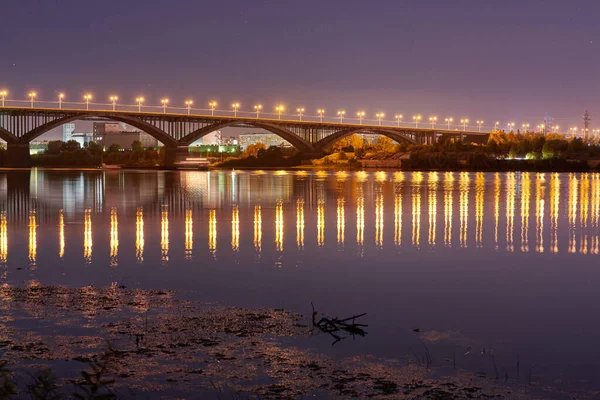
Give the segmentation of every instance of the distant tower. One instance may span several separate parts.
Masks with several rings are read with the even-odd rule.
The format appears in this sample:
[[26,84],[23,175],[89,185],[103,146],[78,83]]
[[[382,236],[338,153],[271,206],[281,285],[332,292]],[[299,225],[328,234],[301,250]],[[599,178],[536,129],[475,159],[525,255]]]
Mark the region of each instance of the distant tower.
[[592,119],[587,109],[585,112],[583,116],[583,139],[586,140],[588,139],[590,123]]
[[547,112],[544,117],[544,126],[543,133],[545,134],[549,133],[554,132],[555,122],[553,117],[547,115]]

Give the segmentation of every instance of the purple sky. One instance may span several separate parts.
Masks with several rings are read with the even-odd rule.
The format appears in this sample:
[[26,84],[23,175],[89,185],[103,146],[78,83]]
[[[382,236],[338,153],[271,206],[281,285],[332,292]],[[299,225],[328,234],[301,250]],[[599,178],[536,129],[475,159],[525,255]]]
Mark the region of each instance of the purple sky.
[[40,98],[53,99],[58,91],[65,91],[70,99],[77,100],[88,90],[99,100],[115,92],[130,104],[137,95],[144,95],[149,103],[159,103],[160,98],[167,95],[173,104],[192,97],[199,105],[215,98],[225,105],[238,100],[247,110],[260,101],[270,111],[278,101],[293,109],[302,104],[311,113],[322,107],[331,112],[344,108],[352,116],[359,108],[371,113],[415,115],[492,120],[539,123],[546,111],[562,126],[579,125],[585,107],[600,124],[600,22],[600,3],[596,0],[404,0],[375,1],[199,0],[91,1],[69,0],[4,0],[0,8],[0,88],[7,88],[13,97],[25,98],[27,91],[37,89]]

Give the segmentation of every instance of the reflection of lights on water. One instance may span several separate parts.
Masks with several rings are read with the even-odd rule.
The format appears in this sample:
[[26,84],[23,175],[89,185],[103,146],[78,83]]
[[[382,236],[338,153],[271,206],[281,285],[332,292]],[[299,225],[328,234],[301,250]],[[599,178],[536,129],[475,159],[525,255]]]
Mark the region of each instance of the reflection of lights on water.
[[516,183],[515,172],[507,173],[506,188],[507,191],[506,196],[506,218],[507,222],[506,227],[506,232],[507,250],[511,252],[514,251],[514,245],[513,240],[514,236],[514,223],[515,209]]
[[92,257],[92,249],[93,245],[92,236],[92,226],[91,213],[91,209],[86,209],[84,212],[84,257],[86,264],[91,263]]
[[[529,213],[531,197],[531,183],[530,174],[527,172],[523,172],[521,175],[521,243],[521,252],[529,252],[529,246],[528,239],[529,233],[528,229],[529,227],[529,221],[530,213]],[[539,181],[539,179],[536,179],[536,188]]]
[[573,174],[569,174],[569,187],[568,189],[569,193],[568,197],[569,197],[568,213],[569,217],[569,234],[568,253],[576,253],[576,224],[577,220],[578,198],[578,178]]
[[540,253],[544,253],[544,239],[543,237],[544,231],[545,199],[545,179],[543,174],[537,176],[536,183],[536,251]]
[[401,246],[402,242],[402,187],[401,180],[394,184],[394,242],[396,246]]
[[192,259],[193,251],[193,213],[191,209],[187,209],[189,210],[185,210],[185,259],[188,260]]
[[59,256],[61,259],[64,257],[65,247],[65,239],[64,226],[65,228],[64,219],[64,214],[62,208],[59,212]]
[[452,243],[452,230],[453,218],[454,176],[453,172],[446,172],[444,178],[444,243],[446,247],[451,247]]
[[232,222],[231,220],[232,236],[231,241],[232,251],[237,252],[239,251],[239,237],[240,233],[239,228],[239,207],[235,204],[232,209]]
[[7,262],[8,246],[8,237],[7,224],[6,213],[2,212],[0,215],[0,263],[4,264]]
[[284,230],[283,209],[283,205],[281,200],[279,200],[276,205],[275,228],[275,236],[276,248],[278,252],[283,252],[284,236]]
[[118,266],[118,249],[119,245],[118,228],[118,219],[116,206],[111,208],[110,223],[110,266],[114,267]]
[[360,180],[357,184],[357,192],[356,215],[356,226],[357,234],[356,241],[359,248],[359,256],[363,255],[362,247],[364,243],[364,191],[363,184]]
[[589,214],[589,186],[590,188],[588,173],[581,174],[580,195],[580,226],[579,228],[581,237],[580,240],[580,245],[579,252],[582,254],[588,254],[588,237],[587,226]]
[[254,210],[254,245],[256,252],[260,254],[262,246],[262,214],[260,205],[255,205]]
[[143,208],[139,207],[136,212],[136,262],[140,263],[143,262],[144,244],[144,225]]
[[495,220],[494,231],[494,241],[496,250],[500,249],[499,248],[499,226],[500,206],[500,202],[501,182],[500,178],[499,173],[496,172],[494,182],[494,216]]
[[317,203],[317,242],[319,247],[324,247],[324,237],[325,221],[324,212],[325,214],[324,207],[325,202],[323,199],[319,199]]
[[296,203],[296,237],[298,250],[304,250],[304,226],[305,222],[304,211],[304,200],[298,199]]
[[591,212],[592,216],[591,221],[591,225],[594,230],[595,234],[592,236],[592,240],[590,252],[592,254],[599,254],[600,249],[599,248],[600,244],[598,234],[599,223],[600,205],[600,182],[598,172],[591,175],[592,182],[591,205]]
[[169,257],[168,252],[169,254],[169,216],[168,205],[162,205],[161,216],[161,261],[164,263],[168,263]]
[[375,173],[375,178],[377,182],[382,183],[386,181],[387,179],[387,173],[383,171],[379,171]]
[[418,247],[420,244],[420,230],[421,208],[421,193],[419,184],[412,187],[412,244]]
[[29,259],[30,267],[34,268],[36,267],[37,249],[37,229],[36,210],[30,210],[29,219]]
[[375,238],[377,248],[383,248],[384,220],[384,210],[383,187],[380,185],[378,185],[377,190],[375,207],[376,225],[376,236]]
[[429,223],[428,238],[428,242],[430,246],[434,247],[436,243],[436,237],[437,229],[436,225],[437,221],[437,187],[439,179],[437,172],[430,172],[428,176],[428,211]]
[[343,197],[338,197],[337,202],[337,242],[341,249],[343,248],[345,239],[345,201]]
[[209,235],[208,239],[209,249],[214,258],[216,256],[217,242],[217,227],[216,210],[211,209],[209,213]]
[[553,253],[558,253],[559,248],[558,245],[558,219],[559,215],[560,195],[560,186],[561,182],[558,174],[554,173],[551,177],[550,184],[550,231],[551,229],[550,238],[550,251]]
[[339,182],[342,182],[346,180],[349,176],[349,174],[345,171],[339,171],[335,173],[336,180]]
[[460,214],[459,212],[460,220],[460,247],[467,248],[468,226],[469,204],[470,177],[468,172],[461,172],[459,180],[459,206]]
[[364,182],[368,179],[369,175],[367,172],[363,171],[358,171],[356,172],[355,173],[356,181],[360,183]]
[[476,227],[476,232],[475,236],[476,240],[476,247],[480,248],[483,247],[483,219],[484,215],[485,183],[485,176],[482,172],[476,173],[475,184],[475,205]]

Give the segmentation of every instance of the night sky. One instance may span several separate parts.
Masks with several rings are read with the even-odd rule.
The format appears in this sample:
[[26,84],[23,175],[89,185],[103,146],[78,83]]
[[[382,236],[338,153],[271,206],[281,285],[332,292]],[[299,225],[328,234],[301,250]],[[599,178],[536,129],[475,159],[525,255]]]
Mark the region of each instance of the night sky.
[[372,114],[381,110],[390,116],[400,112],[410,119],[412,115],[481,119],[488,125],[492,120],[538,123],[547,112],[562,126],[581,125],[581,116],[586,107],[600,126],[600,1],[534,0],[403,0],[376,1],[174,0],[116,1],[2,0],[0,7],[0,89],[7,88],[13,97],[25,98],[28,90],[37,90],[41,99],[54,99],[57,91],[65,91],[68,99],[80,101],[84,92],[92,92],[97,101],[115,93],[130,104],[137,95],[145,95],[148,105],[167,95],[174,105],[192,97],[199,106],[214,98],[224,105],[238,100],[246,110],[260,101],[270,112],[278,101],[292,108],[303,105],[311,115],[321,106],[331,114],[344,108],[351,117],[361,108]]

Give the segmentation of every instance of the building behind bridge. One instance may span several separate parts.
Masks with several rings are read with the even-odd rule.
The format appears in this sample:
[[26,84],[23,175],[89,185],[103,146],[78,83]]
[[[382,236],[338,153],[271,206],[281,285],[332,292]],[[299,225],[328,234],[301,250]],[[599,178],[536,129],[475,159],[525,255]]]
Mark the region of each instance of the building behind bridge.
[[271,133],[243,133],[239,135],[239,145],[241,150],[245,150],[250,144],[264,143],[267,148],[271,146],[291,147],[290,143],[279,136]]
[[160,143],[152,136],[144,132],[136,130],[126,130],[126,125],[124,124],[111,122],[94,122],[93,127],[93,140],[107,149],[113,144],[117,144],[124,149],[131,149],[134,141],[140,141],[143,148],[156,148]]

